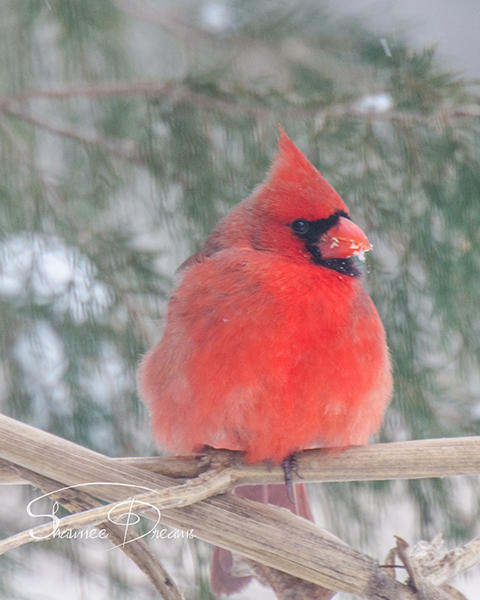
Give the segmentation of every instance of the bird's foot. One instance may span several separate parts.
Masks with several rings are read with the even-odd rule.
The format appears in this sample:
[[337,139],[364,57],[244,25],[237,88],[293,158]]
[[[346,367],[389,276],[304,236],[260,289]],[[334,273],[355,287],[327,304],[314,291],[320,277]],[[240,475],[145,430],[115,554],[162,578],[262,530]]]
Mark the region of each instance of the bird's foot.
[[284,471],[285,478],[285,482],[287,489],[287,495],[292,504],[296,504],[292,494],[293,488],[292,472],[298,476],[298,464],[297,457],[295,454],[291,454],[285,458],[282,463],[282,467]]

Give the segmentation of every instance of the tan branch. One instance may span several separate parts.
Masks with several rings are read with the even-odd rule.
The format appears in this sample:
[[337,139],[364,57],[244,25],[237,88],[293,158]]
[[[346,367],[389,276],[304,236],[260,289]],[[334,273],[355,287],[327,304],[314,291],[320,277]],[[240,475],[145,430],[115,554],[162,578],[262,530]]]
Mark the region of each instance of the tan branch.
[[[410,600],[414,598],[413,592],[383,572],[374,559],[353,549],[315,525],[281,508],[262,504],[227,494],[223,494],[183,508],[166,509],[161,513],[162,522],[177,529],[193,529],[195,536],[248,558],[312,583],[334,590],[342,591],[370,600]],[[0,416],[0,457],[63,483],[67,486],[87,482],[102,482],[89,487],[89,493],[110,502],[124,500],[132,495],[130,485],[158,489],[175,485],[175,480],[128,465],[118,463],[102,455],[4,416]],[[107,481],[117,485],[108,486]]]
[[[435,583],[435,569],[439,567],[442,571],[442,565],[445,555],[440,556],[439,550],[443,542],[439,536],[430,544],[422,541],[412,549],[407,542],[396,535],[397,543],[395,550],[397,556],[398,556],[405,567],[408,575],[408,585],[415,590],[419,600],[457,600],[464,597],[459,591],[448,585],[442,584],[439,577]],[[437,581],[441,586],[436,585]]]
[[[134,514],[142,514],[153,508],[159,509],[157,515],[159,523],[161,513],[164,509],[184,507],[228,490],[231,486],[231,475],[227,469],[219,472],[210,471],[182,485],[178,485],[158,491],[152,491],[138,495],[131,494],[129,499],[119,502],[115,501],[106,505],[98,505],[94,508],[90,507],[83,507],[83,512],[67,516],[57,520],[55,524],[51,523],[33,528],[0,541],[0,555],[13,549],[29,543],[43,541],[53,536],[58,536],[67,531],[87,526],[96,527],[108,522],[114,523],[130,511]],[[62,496],[71,492],[71,488],[64,488],[60,485],[52,496]],[[89,486],[81,489],[88,491]],[[74,488],[74,492],[79,491]]]
[[[234,496],[224,494],[181,508],[166,508],[161,515],[161,521],[178,529],[193,529],[197,537],[292,576],[329,589],[350,593],[362,598],[379,600],[415,598],[414,591],[391,578],[372,558],[354,550],[327,532],[307,521],[277,507],[263,505]],[[69,486],[91,481],[90,493],[109,502],[118,502],[132,496],[130,485],[152,489],[176,486],[171,489],[159,491],[162,499],[179,502],[176,490],[188,488],[176,485],[175,480],[144,469],[147,459],[114,460],[8,418],[0,416],[0,457]],[[398,444],[389,444],[350,449],[340,455],[326,454],[319,451],[306,451],[299,456],[300,473],[310,480],[318,480],[318,472],[330,480],[421,477],[445,474],[470,474],[479,472],[478,455],[479,437],[440,440],[427,440]],[[244,465],[239,453],[212,451],[206,456],[218,479],[209,489],[200,482],[214,475],[209,471],[190,483],[206,495],[239,482],[277,482],[284,476],[280,468],[274,467],[270,473],[263,465]],[[187,458],[187,464],[201,470],[205,469],[205,459]],[[466,569],[474,563],[476,548],[472,545],[464,564]],[[430,593],[437,593],[430,577],[423,587]],[[159,516],[150,510],[147,516],[154,519]],[[175,459],[177,469],[184,459]],[[227,474],[222,481],[223,468]],[[105,519],[104,513],[98,518]]]
[[[275,595],[278,600],[330,600],[337,592],[313,584],[292,576],[276,569],[269,568],[257,562],[242,559],[239,561],[234,559],[235,571],[242,574],[239,576],[251,575],[272,589]],[[242,570],[238,571],[236,567],[239,562]]]
[[[123,551],[139,568],[147,577],[164,600],[185,600],[183,596],[166,570],[144,541],[133,532],[129,530],[124,531],[116,525],[108,521],[98,525],[97,529],[105,531],[110,542]],[[24,478],[49,495],[51,499],[59,502],[71,512],[79,512],[100,506],[100,502],[84,491],[72,488],[58,492],[62,485],[58,482],[17,466],[18,471],[22,474]]]
[[[443,438],[381,444],[350,448],[342,452],[318,449],[304,451],[298,454],[299,473],[302,481],[310,482],[369,481],[379,480],[410,479],[480,474],[480,436],[457,438]],[[183,479],[196,477],[210,468],[223,466],[232,469],[232,479],[236,485],[272,483],[281,483],[285,480],[282,468],[277,465],[257,464],[251,465],[243,462],[242,453],[223,450],[216,450],[208,454],[183,457],[140,457],[108,459],[120,467],[130,467],[139,468],[154,474]],[[0,483],[22,483],[22,479],[15,475],[15,466],[0,460]]]
[[22,478],[20,471],[13,463],[0,459],[0,484],[6,485],[21,484],[27,484],[30,482]]
[[[370,445],[350,448],[344,451],[316,449],[303,451],[297,455],[301,481],[311,482],[369,481],[403,479],[411,479],[480,474],[480,436],[457,438],[444,438]],[[209,454],[190,457],[172,457],[130,458],[114,459],[120,464],[126,464],[176,478],[194,477],[212,466],[219,467],[223,465],[233,470],[233,477],[237,485],[272,483],[282,483],[284,479],[283,469],[279,465],[256,464],[252,465],[243,462],[242,453],[222,450],[217,450]]]
[[436,586],[440,586],[460,575],[480,562],[480,536],[479,536],[462,546],[448,552],[443,551],[443,539],[441,535],[438,535],[429,543],[423,541],[416,544],[413,548],[409,549],[409,556],[421,571],[423,577],[427,579]]

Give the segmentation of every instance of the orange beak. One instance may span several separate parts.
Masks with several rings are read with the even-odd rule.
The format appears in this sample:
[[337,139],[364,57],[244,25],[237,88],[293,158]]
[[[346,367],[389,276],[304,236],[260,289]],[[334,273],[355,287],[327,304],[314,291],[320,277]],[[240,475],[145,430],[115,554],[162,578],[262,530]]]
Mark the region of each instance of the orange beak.
[[369,251],[372,247],[364,232],[350,220],[344,217],[340,217],[337,224],[329,229],[321,238],[318,245],[321,253],[322,259],[332,259],[336,258],[345,259],[354,256],[358,256],[362,257],[363,253]]

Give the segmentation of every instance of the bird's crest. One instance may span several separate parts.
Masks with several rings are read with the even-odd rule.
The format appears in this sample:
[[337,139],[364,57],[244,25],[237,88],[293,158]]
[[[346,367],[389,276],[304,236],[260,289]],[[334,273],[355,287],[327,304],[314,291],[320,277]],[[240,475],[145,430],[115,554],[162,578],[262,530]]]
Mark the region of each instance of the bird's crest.
[[278,215],[292,213],[292,218],[309,218],[314,220],[327,217],[337,210],[349,212],[341,198],[328,182],[296,146],[287,135],[281,126],[277,152],[267,178],[259,189],[257,195],[258,200],[268,206]]

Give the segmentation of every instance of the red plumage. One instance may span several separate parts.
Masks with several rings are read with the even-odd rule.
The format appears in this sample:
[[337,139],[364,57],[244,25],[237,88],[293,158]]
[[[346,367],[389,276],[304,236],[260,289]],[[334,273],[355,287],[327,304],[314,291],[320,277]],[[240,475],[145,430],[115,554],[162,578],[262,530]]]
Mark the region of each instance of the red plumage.
[[[353,256],[371,248],[363,232],[349,220],[348,211],[341,197],[283,133],[276,158],[267,180],[220,222],[206,241],[203,249],[184,263],[179,282],[170,300],[163,339],[144,357],[139,374],[139,390],[151,412],[155,437],[164,448],[178,454],[193,453],[205,445],[245,451],[247,461],[281,460],[293,452],[313,446],[344,447],[366,443],[379,426],[392,389],[391,369],[384,330],[373,303],[362,286],[362,279],[351,262]],[[300,219],[311,233],[301,233]]]

